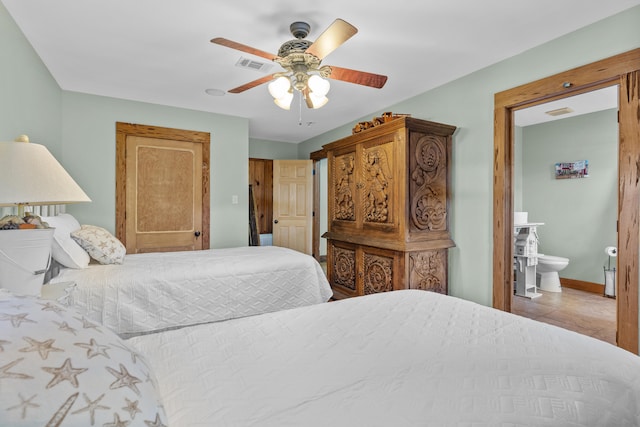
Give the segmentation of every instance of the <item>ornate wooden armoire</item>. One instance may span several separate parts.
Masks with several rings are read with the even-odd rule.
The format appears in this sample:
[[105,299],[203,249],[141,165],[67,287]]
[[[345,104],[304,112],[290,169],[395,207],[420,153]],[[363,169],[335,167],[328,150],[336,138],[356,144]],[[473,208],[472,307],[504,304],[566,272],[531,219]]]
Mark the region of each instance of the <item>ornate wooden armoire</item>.
[[323,235],[327,240],[327,273],[336,299],[407,288],[429,290],[444,293],[448,292],[448,248],[455,246],[449,231],[450,169],[452,136],[456,127],[408,117],[400,117],[384,124],[367,129],[324,146],[327,153],[329,176],[328,180],[329,218],[328,231]]

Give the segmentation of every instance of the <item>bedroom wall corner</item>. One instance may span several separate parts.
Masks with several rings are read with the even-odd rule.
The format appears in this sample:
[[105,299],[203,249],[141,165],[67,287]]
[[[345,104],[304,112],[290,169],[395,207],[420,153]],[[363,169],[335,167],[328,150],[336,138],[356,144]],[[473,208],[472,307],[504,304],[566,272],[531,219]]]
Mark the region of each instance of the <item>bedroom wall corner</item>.
[[14,21],[4,5],[0,2],[0,55],[3,59],[3,65],[0,69],[0,134],[0,141],[11,141],[21,134],[27,134],[32,142],[45,145],[64,167],[67,167],[62,157],[61,134],[61,89]]
[[[91,203],[70,205],[67,210],[78,218],[81,223],[88,223],[101,226],[113,232],[115,228],[115,122],[133,123],[207,132],[211,134],[210,219],[210,247],[215,248],[246,246],[248,241],[248,120],[240,118],[120,99],[63,91],[63,135],[65,159],[70,165],[72,174],[92,200]],[[238,196],[238,204],[232,204],[232,196]]]
[[251,138],[249,140],[249,158],[268,159],[291,160],[298,160],[298,149],[297,144],[287,142],[266,140]]

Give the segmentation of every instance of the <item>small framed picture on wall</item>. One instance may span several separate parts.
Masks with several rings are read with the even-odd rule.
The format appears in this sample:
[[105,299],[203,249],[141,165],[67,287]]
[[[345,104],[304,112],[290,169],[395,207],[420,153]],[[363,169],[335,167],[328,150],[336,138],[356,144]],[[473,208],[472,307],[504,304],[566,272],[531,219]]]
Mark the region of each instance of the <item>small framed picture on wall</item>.
[[584,178],[589,176],[588,169],[589,164],[588,160],[581,160],[583,161],[569,162],[561,162],[555,164],[555,178],[559,179]]

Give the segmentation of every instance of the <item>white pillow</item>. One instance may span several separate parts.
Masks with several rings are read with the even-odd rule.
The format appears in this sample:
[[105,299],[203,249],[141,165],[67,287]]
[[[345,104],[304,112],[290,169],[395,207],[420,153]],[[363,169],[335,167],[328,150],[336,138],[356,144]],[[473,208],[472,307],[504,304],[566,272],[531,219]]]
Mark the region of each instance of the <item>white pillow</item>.
[[49,226],[55,228],[52,246],[52,255],[55,260],[64,266],[69,268],[82,269],[87,267],[90,261],[89,254],[71,238],[71,233],[81,228],[79,223],[71,214],[61,214],[57,216],[45,217],[41,217]]
[[71,233],[71,237],[95,260],[102,264],[122,264],[126,253],[126,248],[117,238],[104,228],[92,225],[82,225],[80,229]]
[[0,297],[0,323],[2,327],[1,356],[3,373],[0,390],[0,426],[34,426],[55,425],[75,427],[114,425],[123,426],[167,426],[167,418],[156,384],[155,376],[144,357],[109,329],[86,319],[80,312],[54,302],[30,297],[19,297],[4,293]]

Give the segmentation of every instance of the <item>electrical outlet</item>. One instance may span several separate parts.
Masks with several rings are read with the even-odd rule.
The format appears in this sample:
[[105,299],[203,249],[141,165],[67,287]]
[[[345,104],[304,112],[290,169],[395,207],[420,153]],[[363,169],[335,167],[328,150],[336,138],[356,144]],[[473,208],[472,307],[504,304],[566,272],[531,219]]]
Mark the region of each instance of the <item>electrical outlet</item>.
[[238,204],[238,196],[236,195],[232,195],[232,204]]

